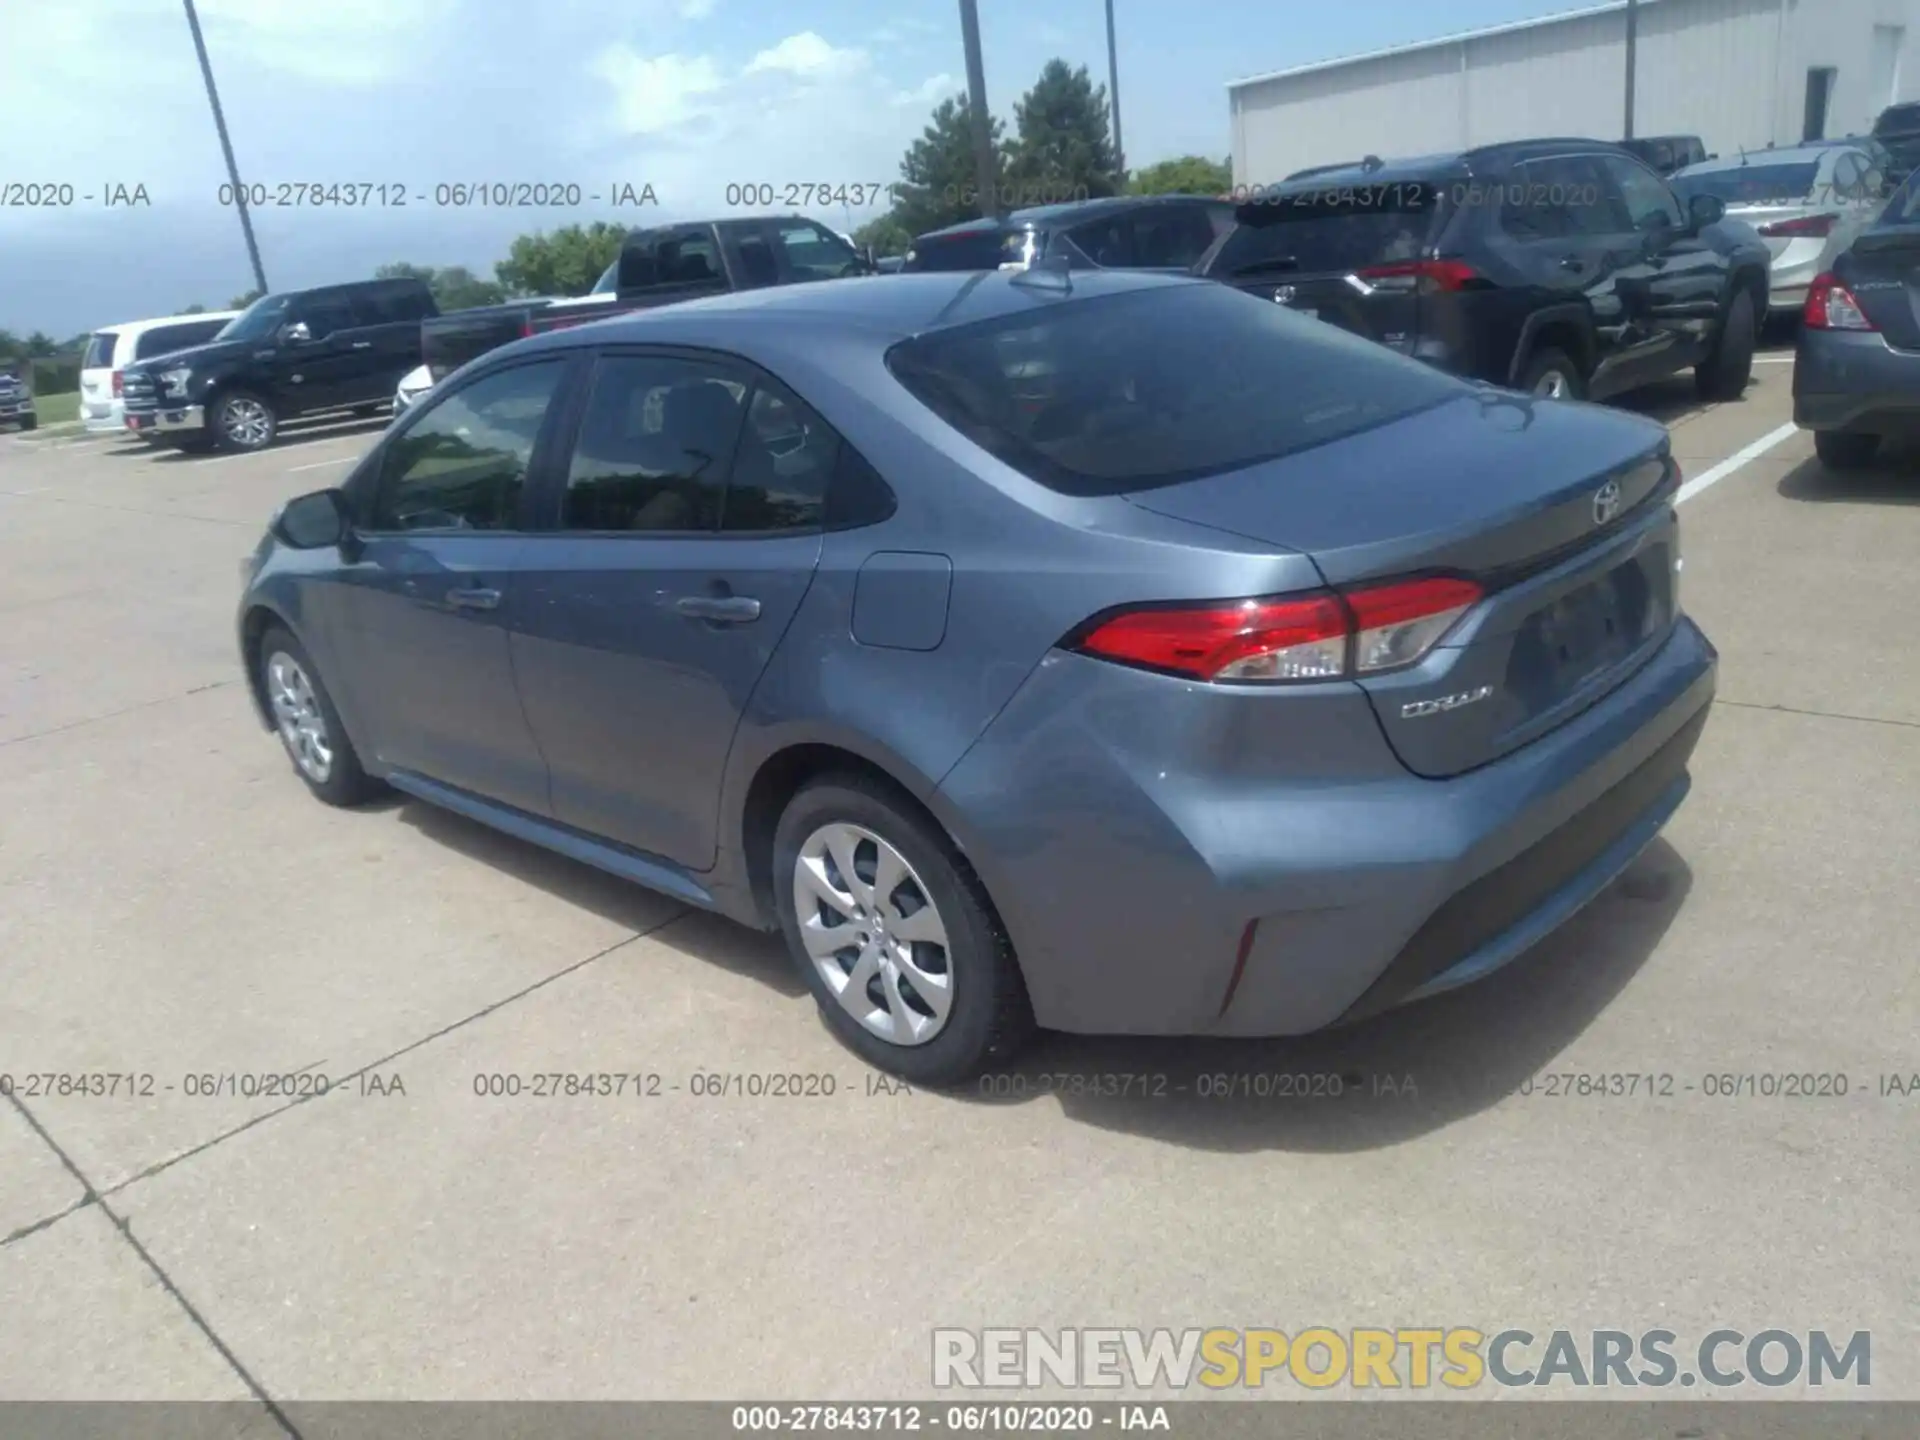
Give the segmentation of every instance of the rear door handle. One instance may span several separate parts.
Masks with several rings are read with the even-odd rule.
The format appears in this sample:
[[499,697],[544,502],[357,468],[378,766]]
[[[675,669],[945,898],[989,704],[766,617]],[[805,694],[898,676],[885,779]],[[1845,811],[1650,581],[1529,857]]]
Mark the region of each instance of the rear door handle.
[[487,588],[457,588],[446,592],[446,601],[449,606],[456,609],[489,610],[497,608],[502,598],[499,590]]
[[697,595],[681,597],[675,601],[674,608],[681,616],[721,623],[749,623],[758,619],[761,613],[761,604],[757,599],[743,596],[724,596]]

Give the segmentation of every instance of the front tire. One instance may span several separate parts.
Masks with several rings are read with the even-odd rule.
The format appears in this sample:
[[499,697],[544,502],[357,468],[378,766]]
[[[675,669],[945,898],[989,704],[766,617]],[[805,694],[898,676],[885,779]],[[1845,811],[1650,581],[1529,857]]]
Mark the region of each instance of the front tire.
[[1814,438],[1816,454],[1822,463],[1832,470],[1858,470],[1871,465],[1878,455],[1881,437],[1873,434],[1838,431],[1815,431]]
[[1756,341],[1755,311],[1751,294],[1744,287],[1735,292],[1730,301],[1711,355],[1695,371],[1696,391],[1703,400],[1728,401],[1740,398],[1751,378]]
[[210,428],[220,449],[242,453],[262,451],[272,444],[277,433],[277,416],[270,402],[251,391],[233,390],[221,395],[215,403]]
[[945,1087],[962,1083],[1013,1056],[1034,1030],[1030,1004],[1012,947],[980,882],[945,834],[888,786],[869,777],[843,773],[809,782],[790,801],[775,831],[772,876],[777,910],[790,953],[835,1036],[871,1064],[916,1084]]
[[35,430],[38,425],[37,415],[27,415],[20,418],[19,427],[22,433]]
[[349,808],[372,798],[386,788],[366,773],[314,664],[302,646],[285,628],[275,625],[265,630],[256,652],[259,682],[276,730],[296,773],[316,797],[330,805]]

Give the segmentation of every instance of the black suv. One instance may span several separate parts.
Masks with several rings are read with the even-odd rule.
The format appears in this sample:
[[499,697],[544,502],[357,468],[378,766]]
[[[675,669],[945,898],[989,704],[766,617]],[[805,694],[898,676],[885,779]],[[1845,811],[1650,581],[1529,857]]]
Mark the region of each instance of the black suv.
[[904,260],[903,271],[991,271],[1007,265],[1029,265],[1049,255],[1067,254],[1072,265],[1105,268],[1187,270],[1233,223],[1233,204],[1214,197],[1167,195],[1106,198],[1014,210],[1002,216],[965,222],[916,237]]
[[217,447],[241,451],[265,449],[286,419],[322,411],[350,409],[368,415],[392,397],[400,379],[422,362],[421,321],[440,313],[423,280],[391,278],[264,295],[230,323],[217,340],[127,367],[123,373],[123,401],[129,430],[194,452]]
[[1235,228],[1196,265],[1196,272],[1299,310],[1454,373],[1550,396],[1601,399],[1694,366],[1700,392],[1711,399],[1739,396],[1750,377],[1755,336],[1768,302],[1769,251],[1751,228],[1722,220],[1723,204],[1703,195],[1684,206],[1666,182],[1636,158],[1606,141],[1564,139],[1518,142],[1418,160],[1378,161],[1274,186],[1239,203]]
[[1883,146],[1890,159],[1887,169],[1887,179],[1895,185],[1920,166],[1920,103],[1905,102],[1888,106],[1876,117],[1872,130],[1873,138]]

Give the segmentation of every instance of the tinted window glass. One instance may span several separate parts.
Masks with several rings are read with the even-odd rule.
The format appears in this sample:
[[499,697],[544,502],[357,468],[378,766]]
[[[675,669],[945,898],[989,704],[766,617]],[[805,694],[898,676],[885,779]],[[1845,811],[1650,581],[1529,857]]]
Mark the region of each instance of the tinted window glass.
[[825,524],[831,528],[849,528],[878,523],[890,517],[896,508],[896,499],[891,489],[873,467],[844,440],[840,445],[826,505]]
[[1648,231],[1662,226],[1677,229],[1684,225],[1684,216],[1668,185],[1645,166],[1623,156],[1603,155],[1598,160],[1618,187],[1629,225],[1636,231]]
[[298,309],[296,318],[307,325],[311,339],[319,340],[339,330],[351,328],[356,322],[345,297],[313,297]]
[[1675,176],[1674,186],[1686,195],[1701,194],[1715,196],[1730,206],[1797,202],[1808,198],[1813,188],[1819,168],[1817,161],[1786,163],[1757,163]]
[[1093,264],[1106,268],[1127,267],[1136,264],[1133,225],[1131,217],[1107,217],[1078,226],[1067,233],[1070,240]]
[[1001,264],[1019,261],[1025,253],[1029,235],[1025,230],[1007,232],[995,229],[917,239],[909,250],[902,268],[907,271],[956,272],[994,270]]
[[1896,189],[1875,223],[1876,228],[1913,224],[1920,221],[1920,171],[1917,171]]
[[1499,206],[1499,226],[1502,232],[1518,241],[1564,240],[1613,234],[1619,227],[1610,189],[1590,157],[1553,157],[1520,165],[1505,179],[1487,187]]
[[931,333],[896,345],[887,358],[895,377],[942,419],[1001,460],[1055,490],[1077,495],[1104,495],[1144,489],[1253,464],[1382,424],[1461,392],[1462,383],[1358,338],[1225,286],[1190,283],[1052,305],[1048,309]]
[[690,284],[713,280],[724,274],[714,239],[706,232],[689,232],[662,240],[654,255],[664,283]]
[[286,294],[262,296],[228,324],[222,338],[244,340],[264,339],[271,336],[285,320],[296,296]]
[[742,271],[743,288],[757,288],[778,283],[778,269],[772,249],[764,237],[757,235],[745,235],[740,238],[737,245]]
[[520,497],[539,434],[566,363],[554,360],[494,372],[434,401],[394,442],[386,458],[371,526],[382,531],[434,529],[502,530],[516,527]]
[[1421,181],[1307,189],[1290,194],[1275,194],[1237,208],[1237,227],[1208,267],[1211,274],[1225,276],[1262,271],[1278,273],[1343,273],[1372,265],[1417,259],[1432,235],[1441,186]]
[[596,294],[616,292],[619,274],[619,262],[617,258],[601,275],[594,284],[592,293]]
[[200,344],[209,339],[223,327],[225,321],[210,321],[155,327],[143,333],[136,343],[135,358],[143,359],[166,354]]
[[563,523],[567,529],[605,531],[709,531],[718,527],[731,458],[740,434],[746,387],[708,367],[674,359],[650,357],[608,357],[599,363],[569,469]]
[[1134,216],[1135,263],[1144,267],[1188,267],[1195,263],[1216,238],[1216,231],[1209,214],[1209,208],[1219,212],[1224,220],[1226,215],[1225,208],[1194,205],[1156,207],[1139,212]]
[[1887,107],[1876,120],[1873,131],[1877,135],[1905,131],[1920,128],[1920,105],[1904,104]]
[[90,339],[81,364],[83,369],[110,369],[113,364],[114,352],[118,337],[117,332],[97,332]]
[[816,528],[822,524],[825,498],[834,469],[840,441],[822,421],[793,401],[764,388],[754,391],[727,489],[722,522],[724,530],[764,531]]
[[803,281],[844,277],[858,273],[860,266],[858,256],[845,242],[822,227],[803,223],[785,223],[777,226],[777,236],[794,279]]

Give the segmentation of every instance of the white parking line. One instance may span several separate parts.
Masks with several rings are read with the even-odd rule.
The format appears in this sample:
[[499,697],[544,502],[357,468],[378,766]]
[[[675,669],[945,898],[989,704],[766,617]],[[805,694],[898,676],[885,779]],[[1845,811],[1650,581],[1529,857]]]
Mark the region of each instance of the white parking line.
[[357,455],[349,455],[332,459],[315,462],[291,468],[287,473],[296,473],[341,464],[351,463],[361,457]]
[[1682,503],[1705,490],[1799,433],[1799,427],[1789,422],[1764,435],[1706,471],[1683,484],[1675,499],[1676,504]]

